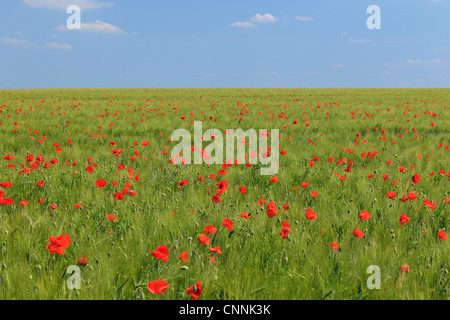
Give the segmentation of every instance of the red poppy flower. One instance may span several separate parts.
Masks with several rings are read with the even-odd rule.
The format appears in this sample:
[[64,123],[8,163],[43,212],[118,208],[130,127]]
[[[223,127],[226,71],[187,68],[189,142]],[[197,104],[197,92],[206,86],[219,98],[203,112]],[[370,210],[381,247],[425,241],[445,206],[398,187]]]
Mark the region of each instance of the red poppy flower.
[[405,272],[405,273],[409,272],[409,268],[411,268],[407,265],[403,266],[400,266],[399,268],[401,272]]
[[332,249],[336,251],[339,251],[339,246],[338,242],[332,242],[331,245]]
[[76,202],[75,207],[78,209],[82,208],[82,205],[77,203]]
[[11,188],[12,186],[12,182],[1,182],[0,185],[0,187],[5,188]]
[[355,227],[353,234],[355,237],[363,238],[364,237],[364,233],[360,230],[356,228]]
[[76,262],[82,267],[86,267],[88,260],[85,256],[81,258]]
[[64,234],[57,237],[49,236],[50,243],[47,243],[47,248],[50,252],[51,254],[53,253],[65,255],[65,250],[71,243],[71,237],[65,234]]
[[415,174],[412,179],[413,183],[416,184],[420,183],[420,176],[419,174]]
[[187,251],[183,251],[183,252],[179,254],[179,257],[182,262],[187,262],[185,263],[189,262],[189,256]]
[[53,204],[48,207],[53,210],[57,209],[57,204]]
[[416,200],[417,198],[417,194],[413,193],[414,192],[409,192],[408,195],[408,199],[412,200]]
[[202,292],[201,283],[202,282],[197,282],[196,284],[188,288],[186,292],[187,295],[191,295],[193,299],[194,300],[198,299]]
[[199,237],[199,242],[202,244],[209,245],[210,239],[209,237],[204,234],[200,234]]
[[243,212],[245,213],[240,213],[240,217],[243,218],[247,219],[247,221],[250,217],[247,212]]
[[207,248],[211,251],[217,253],[222,254],[222,253],[220,249],[221,247],[219,246],[217,246],[213,248]]
[[316,192],[311,192],[311,196],[313,197],[317,197],[319,194]]
[[245,187],[243,186],[242,185],[239,189],[239,190],[242,194],[246,194],[247,191]]
[[232,221],[228,219],[224,219],[223,222],[223,226],[224,226],[230,230],[228,231],[233,231],[234,227],[233,226],[233,221]]
[[210,261],[211,263],[215,263],[215,257],[207,257],[207,261]]
[[301,187],[305,188],[309,186],[309,183],[303,182],[301,183]]
[[8,198],[0,198],[0,205],[10,205],[14,204],[14,201],[12,199]]
[[204,233],[208,233],[215,234],[217,231],[216,227],[215,229],[213,225],[209,225],[204,228]]
[[270,181],[272,183],[274,183],[279,182],[278,178],[274,176],[273,176]]
[[281,232],[280,235],[284,238],[282,239],[286,239],[289,233],[293,231],[291,230],[289,222],[285,221],[284,221],[282,222],[281,223],[282,227],[283,227]]
[[163,245],[161,245],[161,246],[154,250],[151,254],[153,256],[157,259],[161,259],[163,263],[166,263],[168,260],[169,256],[169,252],[168,248]]
[[271,218],[278,215],[277,210],[279,209],[276,206],[274,200],[267,205],[267,214],[269,218]]
[[316,217],[318,217],[314,211],[309,208],[308,208],[305,215],[308,220],[313,220],[318,218]]
[[263,199],[259,199],[257,202],[259,206],[263,206],[266,202],[266,200],[262,198]]
[[117,219],[117,217],[111,214],[110,214],[106,216],[109,221],[116,221]]
[[436,207],[433,202],[432,202],[427,199],[424,200],[424,205],[433,210],[437,208]]
[[394,192],[390,191],[392,192],[387,192],[387,194],[388,198],[393,199],[395,198],[397,194],[395,193],[397,192]]
[[216,185],[218,189],[217,191],[218,195],[219,195],[227,191],[228,187],[228,182],[225,180],[223,180],[218,183],[216,183]]
[[166,281],[160,280],[154,280],[156,281],[149,282],[147,286],[148,289],[151,293],[156,294],[161,294],[165,292],[169,287],[169,286]]
[[406,216],[408,215],[405,213],[401,215],[399,219],[400,223],[401,223],[401,227],[403,227],[403,225],[410,221],[410,218]]
[[284,239],[286,239],[290,231],[290,229],[286,227],[283,227],[280,234],[283,238]]
[[118,200],[123,200],[124,198],[124,196],[122,192],[117,192],[114,194],[114,198]]
[[106,186],[107,182],[103,179],[100,179],[95,182],[95,183],[98,188],[102,188]]
[[224,200],[221,197],[220,199],[220,194],[215,194],[214,196],[213,194],[211,198],[212,202],[217,203],[219,203]]
[[178,187],[183,187],[189,183],[187,179],[183,179],[185,180],[180,181],[178,185]]
[[370,219],[372,217],[369,212],[365,211],[367,210],[362,210],[359,215],[359,217],[360,219],[365,221]]
[[444,231],[443,232],[442,230],[438,232],[438,237],[443,240],[448,240],[448,238]]

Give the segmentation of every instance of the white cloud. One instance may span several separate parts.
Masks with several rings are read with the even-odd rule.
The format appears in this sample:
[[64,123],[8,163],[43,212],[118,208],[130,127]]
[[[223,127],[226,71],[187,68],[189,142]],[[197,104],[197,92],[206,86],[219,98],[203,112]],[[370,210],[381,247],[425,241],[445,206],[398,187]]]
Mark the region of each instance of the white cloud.
[[299,21],[312,21],[313,19],[313,17],[299,16],[295,16],[295,19]]
[[113,4],[107,1],[89,0],[24,0],[23,2],[28,5],[35,8],[40,8],[55,9],[66,10],[69,6],[74,5],[78,5],[81,9],[85,10],[92,9],[99,9],[105,7],[112,6]]
[[62,44],[55,42],[51,42],[44,45],[46,46],[46,47],[54,49],[69,50],[71,50],[72,49],[72,45],[68,44]]
[[[81,23],[80,28],[81,29],[74,29],[74,31],[88,32],[95,33],[117,34],[124,34],[125,32],[120,28],[111,24],[97,20],[94,22],[89,22]],[[59,25],[53,30],[60,31],[67,31],[68,29],[63,25]]]
[[24,44],[28,43],[28,40],[23,39],[19,39],[13,38],[2,37],[0,40],[1,41],[8,44],[17,45]]
[[251,28],[256,26],[253,23],[249,22],[237,22],[230,24],[230,25],[234,27]]
[[405,63],[411,64],[416,63],[416,64],[425,62],[426,63],[433,63],[442,64],[446,64],[446,62],[439,59],[435,59],[422,61],[423,60],[417,59],[410,59],[405,61],[407,62]]
[[42,45],[37,43],[31,42],[25,39],[7,38],[0,38],[0,41],[11,45],[16,45],[23,46],[27,48],[49,48],[54,49],[71,50],[72,46],[69,44],[63,44],[55,42],[45,43],[47,44]]
[[59,31],[65,31],[67,30],[65,26],[61,24],[62,25],[59,25],[55,28],[52,30]]
[[253,23],[274,23],[280,20],[269,13],[264,14],[264,15],[257,13],[255,16],[250,18],[251,23],[250,21],[242,22],[237,22],[230,24],[230,26],[237,27],[247,28],[251,28],[257,26]]
[[279,19],[275,17],[269,13],[262,15],[258,13],[255,16],[250,19],[251,22],[258,23],[273,23],[278,21]]
[[356,43],[364,43],[371,42],[371,40],[365,39],[349,39],[349,42]]

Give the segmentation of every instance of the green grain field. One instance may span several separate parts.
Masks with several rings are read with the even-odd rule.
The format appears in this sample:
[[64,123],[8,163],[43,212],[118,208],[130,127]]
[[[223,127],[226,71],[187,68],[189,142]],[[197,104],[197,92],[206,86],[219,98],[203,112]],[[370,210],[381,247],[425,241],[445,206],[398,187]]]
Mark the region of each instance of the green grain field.
[[[446,238],[450,231],[449,199],[450,89],[53,89],[49,90],[0,90],[0,288],[0,299],[193,300],[187,289],[195,284],[199,300],[304,300],[449,299],[450,243]],[[194,122],[202,120],[203,129],[278,129],[280,134],[279,172],[273,176],[260,174],[261,165],[234,164],[225,168],[221,165],[170,163],[171,151],[178,142],[171,141],[172,131],[185,128],[193,134]],[[72,265],[80,267],[80,288],[71,290],[66,285],[70,275],[66,270]],[[61,253],[52,252],[49,238],[68,234],[70,242]],[[368,284],[370,266],[380,267],[380,287],[371,289]],[[169,285],[160,295],[149,291],[148,284],[161,279]],[[221,202],[211,201],[219,182],[228,182],[228,189],[220,195]],[[166,262],[151,254],[162,245],[170,251]],[[270,218],[266,206],[273,201],[278,214]],[[224,218],[233,221],[233,231],[223,225]],[[284,222],[289,222],[290,232],[282,236]],[[203,234],[210,238],[209,244],[202,243],[198,237]],[[308,208],[318,216],[311,220],[306,217]],[[369,212],[369,220],[360,219],[362,210]],[[405,213],[410,220],[402,224],[399,218]],[[218,230],[214,233],[204,232],[207,225]],[[106,185],[100,189],[95,183],[105,179]],[[187,250],[188,262],[178,256]],[[361,230],[364,237],[354,236],[355,229]],[[396,192],[392,199],[387,196],[388,192]],[[219,247],[221,253],[209,250]]]

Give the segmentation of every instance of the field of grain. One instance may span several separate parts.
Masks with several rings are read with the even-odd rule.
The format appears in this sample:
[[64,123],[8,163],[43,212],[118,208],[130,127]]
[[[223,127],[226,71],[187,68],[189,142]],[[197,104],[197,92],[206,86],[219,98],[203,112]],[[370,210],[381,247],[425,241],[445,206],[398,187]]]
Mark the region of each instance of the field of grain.
[[[177,300],[262,299],[448,299],[450,245],[447,239],[450,224],[449,89],[53,89],[49,90],[0,90],[0,299],[172,299]],[[177,129],[193,130],[194,121],[202,121],[203,129],[278,129],[280,134],[279,170],[274,176],[260,174],[261,164],[249,165],[232,161],[230,165],[187,164],[173,163],[171,134]],[[80,288],[72,290],[67,287],[70,266],[80,267]],[[379,267],[380,287],[371,289],[367,286],[369,266]]]

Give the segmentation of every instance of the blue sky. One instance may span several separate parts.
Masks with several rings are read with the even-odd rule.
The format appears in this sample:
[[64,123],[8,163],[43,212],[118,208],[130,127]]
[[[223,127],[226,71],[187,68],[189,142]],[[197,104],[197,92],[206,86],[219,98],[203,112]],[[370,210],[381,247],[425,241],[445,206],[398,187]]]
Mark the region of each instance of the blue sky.
[[[140,87],[170,88],[183,87],[284,87],[289,88],[370,87],[450,87],[450,0],[341,0],[298,0],[294,1],[238,0],[145,1],[139,0],[1,0],[0,5],[0,88],[113,88]],[[65,9],[72,4],[81,6],[81,30],[67,30],[66,23],[69,16]],[[381,30],[369,30],[365,24],[370,15],[366,11],[369,5],[378,5],[381,10]]]

